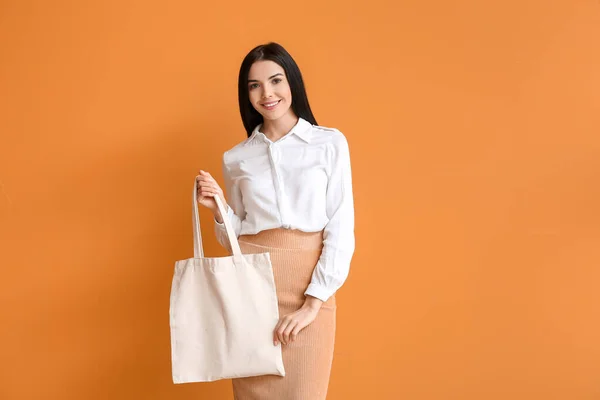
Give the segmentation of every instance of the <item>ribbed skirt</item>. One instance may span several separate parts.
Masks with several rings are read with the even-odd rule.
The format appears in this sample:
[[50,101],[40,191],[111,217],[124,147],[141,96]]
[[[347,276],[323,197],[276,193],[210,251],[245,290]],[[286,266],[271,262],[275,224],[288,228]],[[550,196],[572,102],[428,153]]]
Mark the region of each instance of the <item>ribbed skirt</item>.
[[[325,400],[327,393],[333,357],[336,323],[336,302],[334,294],[323,304],[314,321],[300,332],[295,341],[282,346],[282,353],[286,376],[267,375],[232,379],[234,400]],[[280,318],[301,308],[305,299],[304,292],[310,283],[313,271],[321,254],[323,243],[323,231],[313,232],[277,228],[259,232],[254,235],[240,235],[238,239],[242,252],[246,254],[269,252],[273,268]]]

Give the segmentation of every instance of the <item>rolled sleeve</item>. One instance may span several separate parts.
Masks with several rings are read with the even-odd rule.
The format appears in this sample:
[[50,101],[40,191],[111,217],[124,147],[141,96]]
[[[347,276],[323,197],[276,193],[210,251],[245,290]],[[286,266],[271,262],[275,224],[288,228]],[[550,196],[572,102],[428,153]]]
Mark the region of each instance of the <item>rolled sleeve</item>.
[[346,137],[341,133],[334,142],[331,167],[326,196],[326,212],[329,220],[324,228],[322,253],[314,269],[310,283],[304,294],[318,298],[325,302],[343,285],[349,274],[350,265],[355,248],[354,219],[354,206],[349,146]]
[[[239,217],[244,215],[243,204],[241,200],[241,193],[238,187],[234,183],[226,163],[226,152],[223,156],[222,166],[223,176],[225,185],[225,195],[227,202],[227,215],[222,218],[228,218],[234,229],[237,238],[239,237],[241,230],[241,225],[243,218]],[[226,249],[230,252],[232,251],[227,234],[224,222],[219,224],[214,217],[214,231],[218,242]]]

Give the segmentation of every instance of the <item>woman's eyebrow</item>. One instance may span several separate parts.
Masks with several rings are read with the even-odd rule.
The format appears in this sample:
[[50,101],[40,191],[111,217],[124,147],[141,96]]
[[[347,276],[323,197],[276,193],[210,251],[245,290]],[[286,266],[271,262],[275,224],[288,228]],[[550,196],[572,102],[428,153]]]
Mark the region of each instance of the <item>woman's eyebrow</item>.
[[[268,78],[269,80],[279,75],[280,75],[284,76],[283,75],[282,73],[278,73]],[[248,82],[250,83],[251,82],[260,82],[257,80],[251,80],[249,78]]]

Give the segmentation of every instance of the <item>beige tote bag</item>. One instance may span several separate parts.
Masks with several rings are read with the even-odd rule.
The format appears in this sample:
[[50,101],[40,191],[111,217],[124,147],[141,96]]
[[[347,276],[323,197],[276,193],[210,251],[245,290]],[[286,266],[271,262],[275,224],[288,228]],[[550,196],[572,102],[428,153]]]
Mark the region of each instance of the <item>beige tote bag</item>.
[[193,222],[194,258],[176,261],[175,265],[170,297],[170,321],[172,372],[173,383],[206,382],[222,379],[263,375],[285,375],[280,344],[273,345],[273,333],[279,318],[278,306],[271,260],[268,252],[255,254],[242,254],[236,235],[219,195],[214,198],[224,220],[233,255],[225,257],[204,258],[197,199],[197,183],[194,179],[193,204]]

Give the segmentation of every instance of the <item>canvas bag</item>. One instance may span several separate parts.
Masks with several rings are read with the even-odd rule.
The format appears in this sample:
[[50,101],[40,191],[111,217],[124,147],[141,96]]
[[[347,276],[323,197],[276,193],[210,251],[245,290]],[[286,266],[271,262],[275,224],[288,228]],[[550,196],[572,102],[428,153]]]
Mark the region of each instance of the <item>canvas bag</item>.
[[197,183],[195,179],[193,195],[193,224],[194,258],[176,261],[170,295],[170,319],[172,378],[174,383],[207,382],[222,379],[263,375],[274,375],[285,376],[281,345],[273,345],[273,333],[279,319],[278,305],[270,253],[242,254],[235,232],[219,196],[213,196],[223,219],[233,255],[225,257],[204,258],[197,199]]

